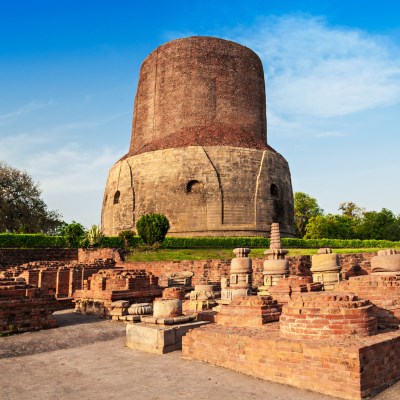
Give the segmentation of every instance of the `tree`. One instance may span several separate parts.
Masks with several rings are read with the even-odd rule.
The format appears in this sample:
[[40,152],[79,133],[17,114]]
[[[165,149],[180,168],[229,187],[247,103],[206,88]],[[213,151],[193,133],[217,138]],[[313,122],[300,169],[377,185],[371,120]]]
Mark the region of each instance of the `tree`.
[[69,224],[65,223],[61,226],[57,232],[58,235],[63,236],[66,238],[69,246],[75,248],[79,247],[81,241],[86,233],[86,231],[83,225],[75,221],[71,221],[73,222]]
[[357,234],[360,239],[394,240],[400,240],[400,217],[396,217],[393,212],[385,208],[383,208],[380,212],[372,211],[364,212],[361,222],[358,228]]
[[303,238],[306,232],[305,229],[311,217],[323,214],[323,210],[318,206],[317,200],[302,192],[296,192],[294,195],[295,226],[297,237]]
[[304,238],[309,239],[327,239],[331,238],[338,239],[349,239],[353,238],[354,234],[353,219],[347,216],[340,215],[336,215],[328,214],[327,216],[319,215],[311,217],[305,229],[306,231]]
[[41,191],[38,183],[35,183],[26,171],[21,171],[8,165],[4,162],[0,161],[0,232],[41,233],[53,234],[58,227],[62,225],[61,216],[57,211],[50,211],[45,203],[41,198]]
[[139,236],[141,237],[145,244],[149,245],[153,245],[157,242],[162,243],[170,227],[168,219],[162,214],[158,214],[145,214],[141,216],[136,225]]

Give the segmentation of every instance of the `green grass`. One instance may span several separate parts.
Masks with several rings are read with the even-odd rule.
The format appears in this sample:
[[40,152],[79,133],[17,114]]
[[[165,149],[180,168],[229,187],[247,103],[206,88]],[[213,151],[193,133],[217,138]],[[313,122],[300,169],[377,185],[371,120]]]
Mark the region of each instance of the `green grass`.
[[[234,257],[232,249],[168,249],[142,250],[132,249],[131,255],[127,256],[127,261],[169,261],[192,260],[224,259],[230,259]],[[333,249],[333,252],[338,253],[351,253],[374,252],[383,249],[379,248],[359,248],[355,249],[346,248],[342,249]],[[317,253],[318,249],[289,249],[288,256],[307,255],[312,255]],[[251,249],[250,257],[264,257],[264,251],[267,249]]]

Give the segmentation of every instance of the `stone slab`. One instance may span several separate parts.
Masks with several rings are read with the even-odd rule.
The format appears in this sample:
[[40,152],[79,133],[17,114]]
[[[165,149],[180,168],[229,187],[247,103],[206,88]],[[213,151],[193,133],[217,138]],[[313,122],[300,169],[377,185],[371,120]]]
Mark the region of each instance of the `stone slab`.
[[127,347],[152,353],[157,354],[163,354],[182,349],[182,337],[186,335],[188,331],[198,328],[209,323],[204,321],[196,321],[183,324],[166,326],[141,323],[128,323],[126,327],[126,345]]

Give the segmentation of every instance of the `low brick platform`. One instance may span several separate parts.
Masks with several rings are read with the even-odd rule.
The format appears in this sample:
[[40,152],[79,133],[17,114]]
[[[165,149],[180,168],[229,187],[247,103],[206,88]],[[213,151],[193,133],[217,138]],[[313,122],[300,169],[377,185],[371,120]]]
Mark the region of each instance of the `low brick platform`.
[[244,328],[223,326],[212,324],[189,332],[183,339],[182,350],[184,358],[199,360],[259,378],[342,398],[352,400],[365,398],[376,394],[400,379],[400,331],[389,332],[367,337],[315,341],[311,340],[300,340],[283,338],[279,332],[279,323],[271,323],[259,328]]

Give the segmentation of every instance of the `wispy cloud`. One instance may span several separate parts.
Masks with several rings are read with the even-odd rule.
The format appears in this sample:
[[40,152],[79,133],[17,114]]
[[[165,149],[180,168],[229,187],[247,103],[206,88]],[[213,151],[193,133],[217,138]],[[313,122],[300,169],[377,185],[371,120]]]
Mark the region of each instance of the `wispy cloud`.
[[44,102],[33,101],[28,104],[24,105],[13,111],[0,115],[0,125],[4,125],[26,114],[30,113],[35,110],[46,108],[52,105],[53,103],[52,101]]
[[315,134],[315,137],[320,139],[327,138],[343,137],[346,136],[345,132],[339,131],[323,131]]
[[91,128],[104,125],[108,123],[131,114],[131,111],[125,111],[127,112],[113,114],[105,117],[94,120],[89,120],[74,122],[69,122],[58,126],[53,128],[58,131],[73,130],[77,130],[82,129]]
[[292,119],[297,116],[323,118],[335,117],[394,104],[400,101],[400,50],[383,37],[371,35],[358,30],[331,26],[323,18],[300,16],[287,16],[285,17],[264,19],[250,30],[232,32],[229,37],[242,43],[255,50],[263,60],[267,81],[267,96],[270,108],[277,115],[284,118],[290,115]]

